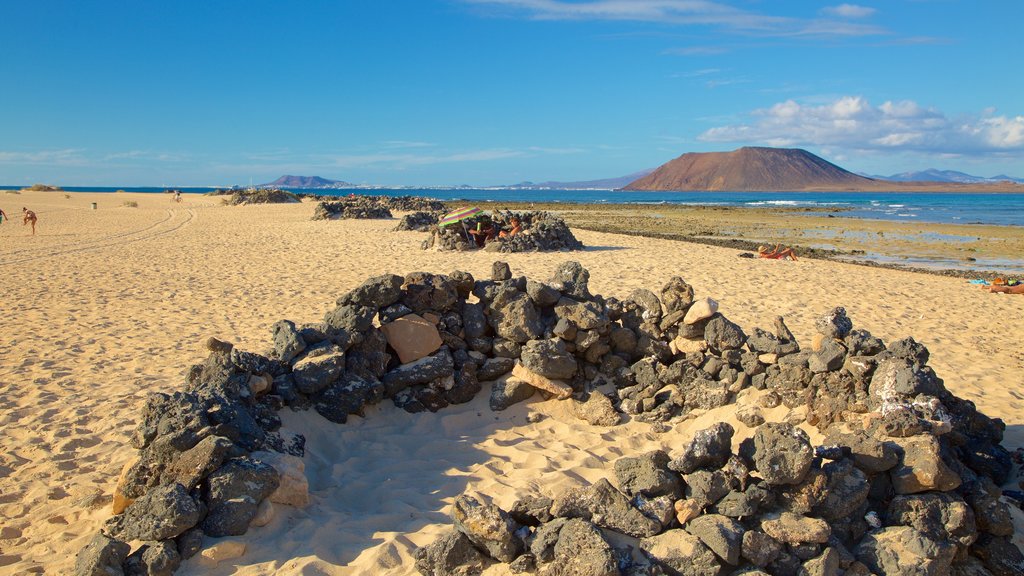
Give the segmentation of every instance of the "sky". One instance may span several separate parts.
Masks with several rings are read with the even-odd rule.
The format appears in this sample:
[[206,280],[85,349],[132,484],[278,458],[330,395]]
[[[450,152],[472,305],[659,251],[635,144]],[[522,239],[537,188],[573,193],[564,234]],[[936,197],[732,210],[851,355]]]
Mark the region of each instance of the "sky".
[[855,172],[882,175],[933,168],[1024,177],[1024,3],[1019,0],[901,0],[842,2],[739,0],[384,0],[302,1],[0,0],[0,184],[48,183],[69,186],[213,186],[269,182],[282,174],[315,175],[367,185],[501,185],[524,181],[585,180],[619,176],[655,167],[686,152],[726,151],[745,146],[801,147]]

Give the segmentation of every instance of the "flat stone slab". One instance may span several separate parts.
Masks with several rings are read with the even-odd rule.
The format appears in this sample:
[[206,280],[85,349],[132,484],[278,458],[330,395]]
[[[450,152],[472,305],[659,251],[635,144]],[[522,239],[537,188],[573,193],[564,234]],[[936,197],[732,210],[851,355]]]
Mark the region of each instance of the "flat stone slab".
[[384,334],[390,346],[397,352],[400,362],[404,364],[426,357],[439,349],[443,343],[435,324],[416,314],[410,314],[381,326],[381,330]]

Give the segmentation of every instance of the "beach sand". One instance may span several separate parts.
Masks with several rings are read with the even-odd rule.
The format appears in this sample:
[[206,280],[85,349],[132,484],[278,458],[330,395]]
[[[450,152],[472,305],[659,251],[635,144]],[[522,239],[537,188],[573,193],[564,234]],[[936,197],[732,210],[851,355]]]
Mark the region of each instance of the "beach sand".
[[[0,207],[17,220],[0,225],[3,336],[0,345],[0,574],[69,573],[79,550],[109,516],[110,496],[120,470],[136,453],[127,443],[148,393],[181,390],[188,367],[204,358],[203,338],[213,335],[259,353],[269,348],[271,324],[284,317],[298,322],[318,322],[339,296],[373,274],[466,271],[487,279],[494,259],[507,260],[515,274],[546,280],[564,260],[577,260],[589,270],[591,292],[623,298],[639,286],[657,291],[673,276],[682,276],[702,296],[717,298],[725,315],[745,329],[771,326],[775,315],[783,315],[799,340],[809,345],[815,317],[836,305],[845,306],[855,325],[888,341],[912,335],[931,350],[931,365],[953,393],[976,402],[982,411],[1007,421],[1006,448],[1024,445],[1024,355],[1017,334],[1024,321],[1024,296],[987,294],[959,279],[807,259],[796,262],[737,258],[738,250],[680,242],[577,230],[587,249],[578,253],[516,254],[423,252],[423,233],[391,231],[397,221],[312,221],[313,204],[224,207],[220,198],[188,195],[177,205],[166,194],[0,193]],[[183,565],[180,574],[414,574],[412,552],[450,528],[449,503],[466,490],[482,493],[504,508],[529,490],[552,495],[565,487],[612,476],[611,463],[621,455],[658,448],[673,450],[696,430],[720,419],[734,422],[740,439],[748,433],[725,406],[660,435],[638,421],[611,428],[593,427],[573,417],[563,403],[535,399],[501,413],[490,412],[485,390],[473,403],[411,416],[385,402],[343,426],[331,425],[313,412],[284,414],[285,426],[308,435],[306,463],[313,503],[306,509],[277,507],[274,520],[235,539],[248,545],[243,557],[211,567],[196,557]],[[35,210],[40,218],[36,237],[18,221],[21,205]],[[533,425],[525,417],[534,411],[547,416]]]

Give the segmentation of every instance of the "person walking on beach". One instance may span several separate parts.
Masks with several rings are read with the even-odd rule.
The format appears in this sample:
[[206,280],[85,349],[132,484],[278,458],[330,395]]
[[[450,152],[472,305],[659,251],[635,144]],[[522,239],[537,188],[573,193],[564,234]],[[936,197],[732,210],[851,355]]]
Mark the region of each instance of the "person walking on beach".
[[5,219],[8,219],[8,217],[5,212],[1,209],[0,210],[0,224],[2,224]]
[[23,207],[23,225],[31,223],[32,235],[35,235],[35,226],[36,228],[37,217],[34,211],[29,210],[25,207]]
[[181,203],[182,199],[180,190],[176,190],[174,194],[174,201],[177,203]]

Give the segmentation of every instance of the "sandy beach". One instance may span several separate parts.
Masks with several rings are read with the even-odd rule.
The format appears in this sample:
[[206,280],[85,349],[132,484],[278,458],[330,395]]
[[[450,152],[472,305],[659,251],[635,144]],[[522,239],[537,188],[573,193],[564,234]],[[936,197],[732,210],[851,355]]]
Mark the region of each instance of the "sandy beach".
[[[546,280],[563,261],[576,260],[589,270],[591,292],[624,298],[635,288],[659,289],[673,276],[682,276],[700,295],[718,299],[722,312],[745,329],[770,328],[774,317],[781,314],[800,342],[810,342],[815,317],[835,306],[845,306],[853,323],[888,342],[911,335],[931,350],[930,364],[951,391],[1007,423],[1006,448],[1024,447],[1024,355],[1016,334],[1024,322],[1024,296],[986,293],[960,279],[811,259],[790,262],[739,258],[737,249],[574,229],[587,248],[583,252],[535,254],[449,253],[420,250],[423,233],[391,231],[397,220],[312,221],[313,203],[230,207],[216,197],[186,195],[176,204],[168,194],[0,193],[0,208],[16,219],[0,225],[1,288],[4,294],[0,359],[0,574],[68,574],[78,551],[110,515],[111,494],[120,470],[136,453],[127,443],[148,393],[180,390],[188,367],[206,356],[202,341],[213,335],[246,350],[263,352],[270,344],[270,326],[279,319],[318,322],[338,297],[374,274],[463,270],[486,279],[496,258],[509,262],[513,274]],[[438,412],[409,415],[386,402],[340,428],[311,412],[285,415],[285,426],[308,436],[306,464],[313,504],[303,510],[279,506],[272,522],[235,539],[248,546],[243,557],[213,567],[193,557],[178,574],[415,574],[411,553],[449,528],[448,506],[466,490],[493,496],[496,504],[508,507],[522,492],[537,491],[550,495],[562,488],[607,477],[613,460],[626,453],[676,446],[709,422],[734,420],[727,405],[661,435],[640,421],[602,429],[576,419],[558,401],[534,399],[499,414],[489,411],[485,390],[475,401]],[[35,237],[20,223],[20,207],[34,209],[40,219]],[[525,417],[534,411],[547,417],[531,425]],[[748,430],[737,422],[737,441]]]

